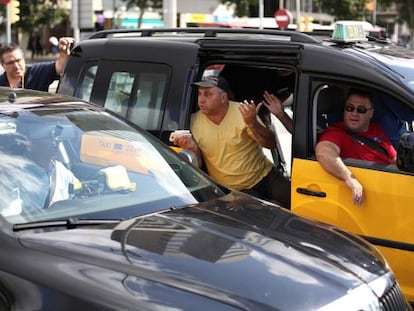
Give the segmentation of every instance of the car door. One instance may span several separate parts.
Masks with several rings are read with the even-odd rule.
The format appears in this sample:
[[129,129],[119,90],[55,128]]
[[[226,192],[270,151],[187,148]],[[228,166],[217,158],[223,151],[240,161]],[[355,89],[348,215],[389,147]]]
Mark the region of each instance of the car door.
[[[396,93],[389,93],[384,91],[377,86],[358,84],[348,82],[320,80],[314,79],[311,84],[308,100],[308,108],[302,111],[301,121],[296,113],[296,122],[303,122],[295,125],[294,139],[296,146],[293,152],[291,199],[292,204],[291,209],[294,213],[313,218],[345,229],[362,236],[378,247],[390,264],[396,274],[405,294],[410,301],[414,301],[414,265],[410,264],[414,261],[414,174],[399,170],[396,165],[384,165],[353,159],[344,159],[345,163],[364,187],[365,201],[360,207],[353,204],[351,192],[344,182],[325,171],[317,161],[314,154],[314,147],[320,131],[330,123],[342,119],[343,107],[340,103],[344,101],[347,87],[362,86],[372,90],[375,95],[375,108],[377,115],[373,115],[380,124],[388,112],[384,110],[379,98],[385,98],[393,110],[398,106],[394,114],[400,113],[398,118],[405,118],[404,123],[407,131],[412,131],[414,109]],[[342,88],[342,94],[334,88]],[[302,77],[307,83],[309,78]],[[304,133],[298,135],[298,130]]]

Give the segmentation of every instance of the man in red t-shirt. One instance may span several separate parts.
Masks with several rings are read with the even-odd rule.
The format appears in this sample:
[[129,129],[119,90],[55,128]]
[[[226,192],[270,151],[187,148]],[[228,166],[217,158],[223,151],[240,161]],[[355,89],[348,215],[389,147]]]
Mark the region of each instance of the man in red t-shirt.
[[358,159],[385,164],[391,164],[395,163],[396,155],[396,151],[383,130],[377,125],[370,122],[374,113],[374,109],[369,93],[359,90],[353,89],[349,92],[345,101],[343,121],[332,124],[322,134],[316,146],[316,158],[325,170],[345,182],[352,192],[353,203],[360,206],[364,200],[364,194],[363,187],[360,183],[346,166],[341,158],[351,158]]

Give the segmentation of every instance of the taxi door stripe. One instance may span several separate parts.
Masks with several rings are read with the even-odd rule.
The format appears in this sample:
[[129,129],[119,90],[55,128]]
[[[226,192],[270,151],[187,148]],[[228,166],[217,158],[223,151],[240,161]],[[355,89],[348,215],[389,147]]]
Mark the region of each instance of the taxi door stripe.
[[382,239],[368,236],[360,235],[360,236],[368,241],[372,244],[379,246],[402,250],[407,251],[414,252],[414,244],[407,243],[390,240],[386,239]]

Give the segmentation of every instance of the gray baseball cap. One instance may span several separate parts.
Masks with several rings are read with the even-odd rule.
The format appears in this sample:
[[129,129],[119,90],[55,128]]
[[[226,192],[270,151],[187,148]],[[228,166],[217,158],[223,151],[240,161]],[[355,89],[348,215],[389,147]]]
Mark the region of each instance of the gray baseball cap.
[[217,87],[226,92],[230,92],[230,88],[228,82],[223,77],[219,76],[208,76],[197,82],[194,82],[192,85],[206,88]]

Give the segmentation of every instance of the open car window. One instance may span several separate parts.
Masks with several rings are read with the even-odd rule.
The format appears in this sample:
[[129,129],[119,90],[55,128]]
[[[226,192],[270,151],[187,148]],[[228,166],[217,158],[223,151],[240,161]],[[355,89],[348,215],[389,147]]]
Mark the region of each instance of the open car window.
[[[276,96],[282,101],[284,110],[293,121],[294,113],[295,83],[296,79],[295,71],[291,68],[285,66],[272,64],[256,66],[248,63],[244,64],[241,63],[233,64],[214,63],[206,67],[202,74],[204,78],[210,75],[219,75],[224,77],[228,82],[230,86],[229,96],[231,100],[238,102],[249,101],[254,101],[257,105],[264,100],[263,93],[266,91]],[[271,114],[267,108],[262,106],[258,112],[258,115],[263,123],[275,132],[277,147],[273,150],[264,148],[263,150],[266,155],[286,176],[290,176],[291,166],[291,157],[292,135],[284,126],[275,115]],[[197,110],[196,106],[193,111]]]
[[[374,114],[371,122],[379,125],[385,132],[395,149],[397,149],[400,138],[404,133],[413,132],[414,110],[403,103],[395,97],[380,90],[374,89],[368,89],[371,95],[374,109]],[[315,90],[313,98],[313,130],[315,146],[321,133],[330,125],[343,120],[343,108],[347,92],[352,88],[358,86],[337,82],[321,83]]]

